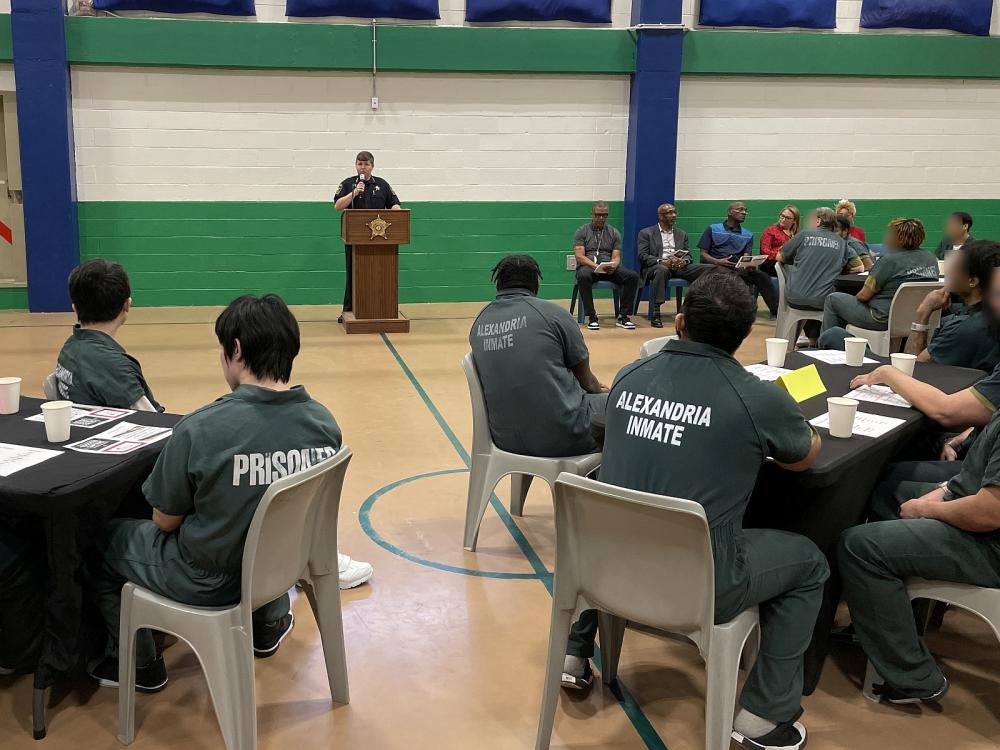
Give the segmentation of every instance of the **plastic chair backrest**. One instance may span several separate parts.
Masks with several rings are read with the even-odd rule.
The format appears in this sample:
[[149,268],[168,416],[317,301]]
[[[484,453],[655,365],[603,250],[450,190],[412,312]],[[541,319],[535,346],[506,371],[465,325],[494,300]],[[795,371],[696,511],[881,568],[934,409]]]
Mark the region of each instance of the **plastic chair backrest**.
[[46,376],[42,384],[43,394],[47,400],[59,400],[58,381],[54,372]]
[[578,583],[579,592],[594,606],[638,623],[679,633],[702,632],[702,646],[714,624],[714,563],[707,519],[703,507],[695,502],[650,494],[618,487],[563,472],[554,486],[557,563],[556,586],[559,590],[559,576],[567,574]]
[[677,334],[653,339],[645,342],[642,346],[640,352],[640,358],[645,359],[661,351],[667,342],[678,339]]
[[784,264],[776,262],[775,267],[778,282],[779,300],[779,304],[778,308],[779,312],[787,312],[789,309],[786,297],[786,288],[787,284],[786,271]]
[[491,452],[494,446],[489,426],[488,414],[483,390],[471,352],[463,358],[463,369],[467,379],[471,400],[473,419],[473,454],[487,454]]
[[[320,545],[325,553],[332,544],[335,557],[340,493],[352,452],[346,446],[329,458],[307,469],[274,482],[265,493],[258,506],[248,531],[244,549],[242,577],[242,601],[255,609],[277,598],[290,589],[311,563],[315,546]],[[316,563],[330,565],[329,554],[324,554]]]
[[[943,287],[943,282],[908,282],[900,285],[895,294],[890,307],[889,318],[889,334],[890,338],[906,337],[910,335],[911,327],[917,308],[929,292]],[[931,317],[929,324],[932,332],[940,325],[940,310]]]
[[869,247],[873,260],[877,260],[883,253],[884,248],[883,244],[870,244]]

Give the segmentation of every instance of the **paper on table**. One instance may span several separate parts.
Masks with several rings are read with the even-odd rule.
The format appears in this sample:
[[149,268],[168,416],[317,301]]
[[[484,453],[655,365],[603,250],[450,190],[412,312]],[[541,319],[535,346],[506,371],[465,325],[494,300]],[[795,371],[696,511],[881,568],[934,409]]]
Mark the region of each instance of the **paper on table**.
[[775,367],[771,367],[765,364],[752,364],[745,366],[746,370],[757,377],[761,380],[767,382],[772,382],[776,380],[780,377],[791,372],[789,369]]
[[[136,413],[134,410],[74,404],[72,408],[71,426],[86,428],[94,428],[117,420]],[[44,415],[40,413],[31,417],[27,417],[25,421],[44,422]]]
[[122,422],[102,433],[71,444],[65,447],[79,452],[117,455],[130,453],[167,438],[172,434],[172,429],[168,428],[142,426],[127,422]]
[[870,385],[868,386],[862,386],[846,394],[845,398],[906,408],[910,408],[911,404],[903,398],[894,392],[889,387],[880,385]]
[[12,444],[0,443],[0,477],[6,477],[21,470],[26,469],[60,455],[60,451],[36,448]]
[[[846,365],[846,352],[835,350],[800,350],[800,353],[804,355],[831,365]],[[876,360],[866,357],[862,360],[864,364],[877,364]]]
[[[905,423],[906,420],[867,413],[857,412],[855,419],[853,429],[854,434],[877,438],[882,436]],[[829,429],[829,412],[809,421],[814,426]]]

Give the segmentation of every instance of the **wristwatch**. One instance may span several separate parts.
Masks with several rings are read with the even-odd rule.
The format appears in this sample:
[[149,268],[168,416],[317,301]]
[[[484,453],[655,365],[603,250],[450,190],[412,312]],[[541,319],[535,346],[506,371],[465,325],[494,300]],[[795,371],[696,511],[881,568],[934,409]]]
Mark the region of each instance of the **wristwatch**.
[[915,322],[911,322],[911,330],[915,332],[925,332],[929,331],[930,326],[927,324],[922,324]]

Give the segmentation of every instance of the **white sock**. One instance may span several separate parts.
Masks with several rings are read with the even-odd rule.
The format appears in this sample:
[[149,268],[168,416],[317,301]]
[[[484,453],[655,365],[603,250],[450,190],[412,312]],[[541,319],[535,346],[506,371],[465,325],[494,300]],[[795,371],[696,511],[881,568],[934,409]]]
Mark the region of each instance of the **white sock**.
[[745,709],[741,709],[734,722],[734,728],[739,734],[752,739],[759,738],[767,734],[771,731],[776,728],[777,724],[754,714]]
[[567,655],[565,658],[563,672],[578,678],[582,678],[584,674],[586,665],[588,660],[581,657],[571,655]]

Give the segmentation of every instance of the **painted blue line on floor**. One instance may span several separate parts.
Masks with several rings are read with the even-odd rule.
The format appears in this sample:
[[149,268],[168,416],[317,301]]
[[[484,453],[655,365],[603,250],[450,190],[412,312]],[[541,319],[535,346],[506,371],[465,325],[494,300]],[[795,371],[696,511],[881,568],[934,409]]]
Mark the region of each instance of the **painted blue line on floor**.
[[[611,687],[613,693],[642,740],[650,750],[669,750],[652,726],[630,693],[617,678]],[[428,409],[467,467],[471,467],[471,459],[464,447],[394,346],[384,332],[381,338]],[[537,554],[497,497],[492,495],[491,504],[549,593],[553,593],[553,575],[544,566]],[[599,666],[600,661],[598,652],[596,660]]]

